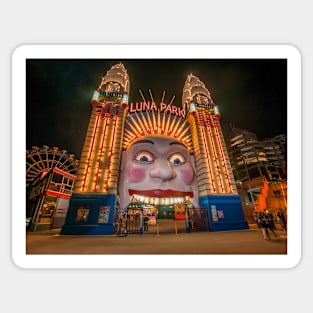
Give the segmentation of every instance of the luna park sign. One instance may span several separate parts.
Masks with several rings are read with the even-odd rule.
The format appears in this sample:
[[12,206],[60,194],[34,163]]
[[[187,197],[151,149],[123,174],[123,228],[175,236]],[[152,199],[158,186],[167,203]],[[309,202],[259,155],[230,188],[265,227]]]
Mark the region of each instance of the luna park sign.
[[138,103],[130,103],[129,108],[129,113],[132,114],[137,112],[150,111],[157,111],[169,113],[173,115],[175,115],[179,117],[184,118],[186,117],[186,113],[184,109],[181,108],[174,105],[162,103],[160,103],[158,107],[154,102],[142,102]]

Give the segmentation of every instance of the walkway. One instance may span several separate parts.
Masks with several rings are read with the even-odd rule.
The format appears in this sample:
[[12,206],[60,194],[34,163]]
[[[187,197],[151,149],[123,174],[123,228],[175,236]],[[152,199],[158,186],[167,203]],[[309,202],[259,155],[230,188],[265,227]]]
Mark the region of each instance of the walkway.
[[168,223],[165,227],[160,227],[158,232],[156,226],[149,226],[149,232],[141,234],[131,234],[125,237],[111,236],[78,236],[60,235],[60,229],[38,232],[28,232],[26,235],[26,254],[287,254],[287,233],[281,230],[277,230],[278,237],[272,236],[272,240],[268,241],[263,239],[261,230],[251,226],[249,230],[218,232],[197,232],[185,233],[183,225],[178,225],[177,230]]

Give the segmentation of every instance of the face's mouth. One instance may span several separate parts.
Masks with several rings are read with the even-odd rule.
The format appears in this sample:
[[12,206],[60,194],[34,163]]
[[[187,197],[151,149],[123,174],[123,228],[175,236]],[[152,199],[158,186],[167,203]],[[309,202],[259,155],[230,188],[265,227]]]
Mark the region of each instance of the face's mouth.
[[165,190],[156,189],[152,190],[129,190],[129,194],[130,196],[134,196],[134,198],[144,203],[156,205],[166,205],[178,203],[183,203],[187,201],[191,198],[193,198],[193,192],[187,192],[172,190]]

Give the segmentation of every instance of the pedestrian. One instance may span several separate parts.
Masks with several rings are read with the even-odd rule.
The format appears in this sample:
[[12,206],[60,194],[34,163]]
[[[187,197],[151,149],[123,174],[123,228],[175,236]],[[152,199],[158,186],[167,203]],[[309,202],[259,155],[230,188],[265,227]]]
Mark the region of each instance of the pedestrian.
[[270,226],[271,229],[275,229],[275,224],[273,216],[273,214],[267,209],[265,212],[265,214],[268,220],[269,220]]
[[149,218],[150,217],[146,216],[144,218],[144,231],[148,231]]
[[190,229],[194,229],[194,215],[193,214],[189,214],[189,221]]
[[266,218],[264,213],[260,212],[258,216],[258,223],[260,226],[262,231],[263,239],[266,240],[270,240],[270,237],[268,232],[269,224]]
[[266,220],[267,218],[268,224],[268,230],[269,230],[273,233],[275,237],[279,237],[278,236],[274,229],[275,229],[275,224],[274,220],[273,215],[269,210],[266,210],[265,215]]
[[256,223],[258,228],[260,228],[259,219],[259,213],[256,211],[253,212],[254,219]]
[[117,235],[120,236],[127,236],[128,232],[127,231],[127,223],[126,212],[125,214],[121,214],[121,215],[118,221],[118,228]]
[[286,228],[286,222],[285,217],[282,211],[278,210],[277,215],[277,219],[281,226],[284,231],[288,230]]
[[117,235],[121,236],[122,235],[123,223],[123,218],[121,215],[120,218],[118,220],[118,226]]

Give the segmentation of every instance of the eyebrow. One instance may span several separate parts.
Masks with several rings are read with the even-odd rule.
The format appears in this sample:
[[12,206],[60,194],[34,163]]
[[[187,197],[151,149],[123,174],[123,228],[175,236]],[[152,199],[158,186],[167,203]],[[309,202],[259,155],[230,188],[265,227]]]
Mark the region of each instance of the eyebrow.
[[186,147],[183,143],[177,142],[172,142],[168,144],[171,145],[180,145],[186,148]]
[[149,140],[142,140],[135,142],[134,145],[141,143],[147,143],[154,144],[154,142]]

